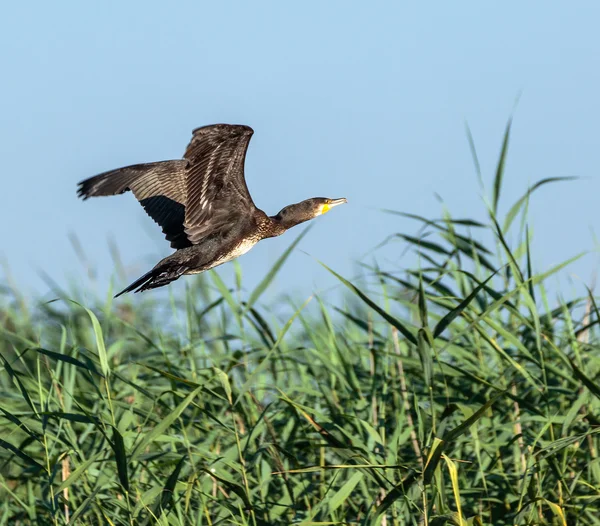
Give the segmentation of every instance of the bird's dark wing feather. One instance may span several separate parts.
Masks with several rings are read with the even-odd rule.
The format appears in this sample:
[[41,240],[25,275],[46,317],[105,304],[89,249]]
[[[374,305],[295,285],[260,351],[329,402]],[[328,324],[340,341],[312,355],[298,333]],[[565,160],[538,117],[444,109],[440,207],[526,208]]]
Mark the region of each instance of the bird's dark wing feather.
[[196,129],[183,157],[187,158],[186,176],[187,200],[184,226],[187,237],[193,245],[208,235],[227,228],[245,215],[253,213],[255,206],[247,188],[244,176],[244,163],[249,142],[253,134],[253,130],[249,126],[218,124]]
[[94,196],[116,195],[131,190],[147,212],[161,227],[172,247],[178,249],[187,247],[197,243],[210,234],[214,234],[236,224],[237,220],[255,209],[244,179],[244,164],[246,152],[253,131],[249,126],[218,124],[196,129],[184,155],[186,159],[134,165],[103,173],[79,183],[78,194],[85,199]]
[[192,245],[184,231],[185,212],[187,189],[185,182],[187,160],[173,160],[160,162],[134,165],[106,172],[83,181],[79,183],[78,195],[84,199],[95,196],[117,195],[131,190],[149,215],[161,226],[166,238],[174,248],[183,248]]

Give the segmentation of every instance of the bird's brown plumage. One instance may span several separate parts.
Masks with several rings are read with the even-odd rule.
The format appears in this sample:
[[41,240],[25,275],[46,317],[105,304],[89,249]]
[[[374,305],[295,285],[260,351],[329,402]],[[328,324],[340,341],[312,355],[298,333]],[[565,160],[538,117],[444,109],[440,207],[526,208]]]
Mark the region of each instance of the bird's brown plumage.
[[83,198],[121,194],[130,189],[146,211],[161,227],[166,238],[177,251],[157,264],[155,268],[128,287],[124,292],[136,289],[140,291],[165,285],[184,274],[201,272],[230,260],[246,252],[259,240],[281,234],[291,227],[323,213],[332,206],[346,201],[316,198],[283,208],[278,216],[269,217],[255,206],[245,183],[244,166],[246,154],[253,131],[249,126],[218,124],[195,129],[184,154],[184,159],[134,165],[102,173],[79,183],[78,195]]
[[249,126],[214,125],[199,128],[194,131],[192,139],[185,152],[184,156],[189,162],[186,168],[186,187],[187,193],[185,221],[184,225],[186,234],[191,243],[195,244],[209,233],[225,228],[238,216],[249,214],[256,209],[246,185],[244,174],[244,163],[249,142],[254,132]]
[[221,230],[234,222],[236,216],[251,213],[255,207],[246,185],[244,175],[244,159],[253,130],[249,126],[218,124],[195,129],[184,155],[184,159],[134,165],[102,173],[79,183],[78,194],[85,199],[94,196],[116,195],[131,190],[147,212],[161,227],[172,247],[178,249],[195,244],[209,233]]

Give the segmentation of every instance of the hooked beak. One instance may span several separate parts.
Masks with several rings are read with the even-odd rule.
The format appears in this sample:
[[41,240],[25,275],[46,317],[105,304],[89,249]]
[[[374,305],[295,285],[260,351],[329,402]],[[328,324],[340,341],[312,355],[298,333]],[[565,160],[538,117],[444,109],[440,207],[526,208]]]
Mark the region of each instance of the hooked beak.
[[326,204],[323,205],[322,209],[321,214],[323,214],[330,210],[332,208],[341,204],[347,203],[347,199],[345,198],[341,198],[337,199],[328,199],[326,203]]

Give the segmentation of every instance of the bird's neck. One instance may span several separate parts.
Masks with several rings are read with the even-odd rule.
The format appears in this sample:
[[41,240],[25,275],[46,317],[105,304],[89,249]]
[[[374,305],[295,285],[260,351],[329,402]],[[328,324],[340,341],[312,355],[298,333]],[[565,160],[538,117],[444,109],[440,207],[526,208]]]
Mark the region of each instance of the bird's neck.
[[274,237],[278,236],[284,233],[287,229],[282,223],[281,221],[274,217],[270,217],[263,213],[260,217],[257,218],[257,225],[262,239]]

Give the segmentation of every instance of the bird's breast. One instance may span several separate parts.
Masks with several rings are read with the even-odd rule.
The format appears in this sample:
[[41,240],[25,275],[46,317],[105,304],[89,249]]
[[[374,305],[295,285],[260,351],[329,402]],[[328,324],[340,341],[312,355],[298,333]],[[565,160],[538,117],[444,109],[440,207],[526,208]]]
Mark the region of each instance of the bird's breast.
[[258,239],[244,239],[244,240],[235,245],[231,253],[231,259],[236,258],[248,252],[258,241]]
[[248,238],[250,239],[245,239],[236,243],[228,250],[222,253],[216,260],[212,266],[216,266],[230,261],[237,258],[246,253],[258,242],[258,239],[252,238]]

